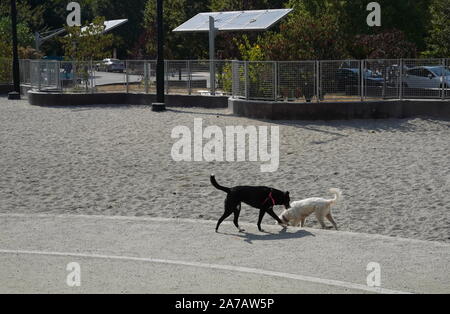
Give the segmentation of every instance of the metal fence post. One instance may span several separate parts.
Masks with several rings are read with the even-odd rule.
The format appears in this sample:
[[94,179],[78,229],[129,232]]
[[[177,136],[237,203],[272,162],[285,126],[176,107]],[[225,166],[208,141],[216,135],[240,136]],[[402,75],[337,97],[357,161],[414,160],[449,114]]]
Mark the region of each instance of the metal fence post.
[[249,78],[248,67],[249,63],[250,62],[246,61],[244,63],[244,67],[245,85],[245,99],[248,100],[249,100]]
[[149,87],[148,84],[148,65],[147,61],[144,61],[144,93],[147,94],[148,94]]
[[192,85],[191,78],[192,80],[191,60],[187,60],[187,81],[188,91],[188,95],[191,95],[192,93]]
[[275,61],[273,63],[273,86],[274,100],[276,103],[278,96],[277,98],[278,84],[278,63],[279,62]]
[[365,100],[364,82],[365,72],[365,62],[364,60],[360,60],[360,93],[360,98],[362,102]]
[[165,64],[164,68],[165,72],[165,81],[166,93],[168,96],[169,92],[169,61],[167,60],[165,60]]
[[43,61],[39,60],[38,63],[38,91],[41,91],[41,85],[42,83],[41,84],[42,76],[41,78],[42,74],[42,65]]
[[91,61],[90,59],[89,69],[90,77],[90,84],[91,94],[94,94],[95,92],[94,86],[95,86],[94,80],[95,78],[95,72],[92,59]]
[[88,66],[85,61],[84,63],[83,61],[83,77],[84,75],[83,79],[85,80],[85,93],[88,93],[89,87],[89,79]]
[[215,78],[216,80],[215,73],[215,60],[210,60],[210,95],[215,95],[216,88],[215,84],[216,86]]
[[128,61],[125,61],[125,70],[126,86],[126,92],[128,95],[129,91],[129,80],[128,65]]
[[62,85],[60,72],[61,66],[61,62],[59,61],[57,61],[57,90],[60,92],[62,92]]
[[316,60],[318,61],[315,61],[315,75],[316,93],[316,100],[318,104],[321,100],[320,99],[320,81],[321,83],[320,76],[320,61]]
[[400,100],[403,100],[404,87],[403,82],[403,59],[400,59],[400,71],[399,76],[400,74],[400,78],[399,85],[400,83],[399,90],[400,94],[399,96]]
[[239,78],[237,74],[238,70],[238,64],[236,60],[232,60],[231,63],[231,78],[232,96],[233,98],[237,98],[237,88],[239,80]]
[[445,68],[446,64],[445,59],[442,59],[442,63],[443,69],[441,75],[441,99],[444,100],[445,100],[446,86],[446,79],[444,73],[445,75],[446,66]]
[[[448,99],[447,98],[447,93],[449,89],[449,82],[447,80],[447,76],[445,76],[445,86],[446,84],[444,91],[444,100]],[[449,63],[448,64],[449,59],[444,59],[444,71],[448,71],[448,67]]]

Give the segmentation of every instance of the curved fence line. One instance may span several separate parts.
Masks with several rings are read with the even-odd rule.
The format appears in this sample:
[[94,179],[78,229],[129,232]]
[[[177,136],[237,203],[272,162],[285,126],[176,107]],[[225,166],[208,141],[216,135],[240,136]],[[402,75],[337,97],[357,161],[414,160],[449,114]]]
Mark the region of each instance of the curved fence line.
[[[450,59],[381,59],[375,60],[273,61],[181,60],[165,60],[165,90],[168,95],[206,95],[229,96],[239,99],[290,102],[318,102],[357,101],[399,99],[440,99],[445,100],[450,98]],[[111,93],[118,92],[151,94],[156,92],[156,60],[144,60],[68,61],[29,60],[20,60],[21,85],[41,91],[72,93]],[[1,59],[0,82],[11,82],[11,75],[6,61]],[[214,73],[212,81],[210,73]]]

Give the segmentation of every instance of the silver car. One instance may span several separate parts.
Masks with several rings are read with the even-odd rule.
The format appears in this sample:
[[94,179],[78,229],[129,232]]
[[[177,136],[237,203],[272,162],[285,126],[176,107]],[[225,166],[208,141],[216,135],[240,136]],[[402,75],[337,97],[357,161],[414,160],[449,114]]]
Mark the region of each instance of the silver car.
[[450,85],[450,69],[446,67],[442,66],[421,66],[419,67],[409,68],[406,72],[403,80],[405,87],[414,88],[430,89],[439,88],[448,88]]

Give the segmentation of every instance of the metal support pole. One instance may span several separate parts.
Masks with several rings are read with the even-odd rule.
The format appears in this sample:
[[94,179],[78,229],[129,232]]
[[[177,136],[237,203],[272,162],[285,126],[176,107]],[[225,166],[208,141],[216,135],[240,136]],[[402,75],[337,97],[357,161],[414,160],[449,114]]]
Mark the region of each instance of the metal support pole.
[[215,79],[215,39],[216,33],[215,22],[214,17],[210,16],[209,19],[209,46],[210,68],[210,93],[211,95],[215,95],[216,88]]

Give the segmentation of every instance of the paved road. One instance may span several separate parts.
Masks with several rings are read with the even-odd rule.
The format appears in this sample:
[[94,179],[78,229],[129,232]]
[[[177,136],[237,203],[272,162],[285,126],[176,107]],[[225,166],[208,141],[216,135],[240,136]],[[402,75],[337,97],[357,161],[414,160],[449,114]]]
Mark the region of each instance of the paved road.
[[[100,72],[95,72],[95,85],[98,86],[116,84],[126,84],[126,77],[125,73],[120,73]],[[129,75],[128,79],[129,83],[135,83],[140,82],[142,81],[142,77],[138,75]]]
[[[136,218],[95,216],[0,215],[0,293],[168,293],[370,293],[375,292],[450,293],[450,244],[393,238],[382,236],[310,229],[302,230],[292,228],[283,232],[279,226],[265,226],[267,233],[258,232],[255,225],[242,225],[249,231],[239,234],[231,223],[224,223],[219,234],[214,233],[215,222],[153,218]],[[381,265],[381,289],[367,288],[366,279],[369,272],[365,269],[370,261]],[[70,272],[65,269],[70,262],[77,262],[81,268],[81,287],[67,287],[66,278]]]
[[[99,86],[115,84],[126,84],[126,77],[125,73],[106,72],[102,72],[98,71],[99,72],[95,72],[95,82],[96,86]],[[210,78],[209,74],[204,72],[195,72],[191,74],[191,80],[205,80],[208,87]],[[130,74],[128,78],[129,83],[138,83],[143,80],[143,76],[139,75],[134,75]],[[179,79],[178,73],[174,73],[173,75],[169,75],[169,80],[174,81]],[[187,82],[188,77],[184,73],[182,76],[182,80]],[[156,80],[156,76],[152,76],[150,80]]]

